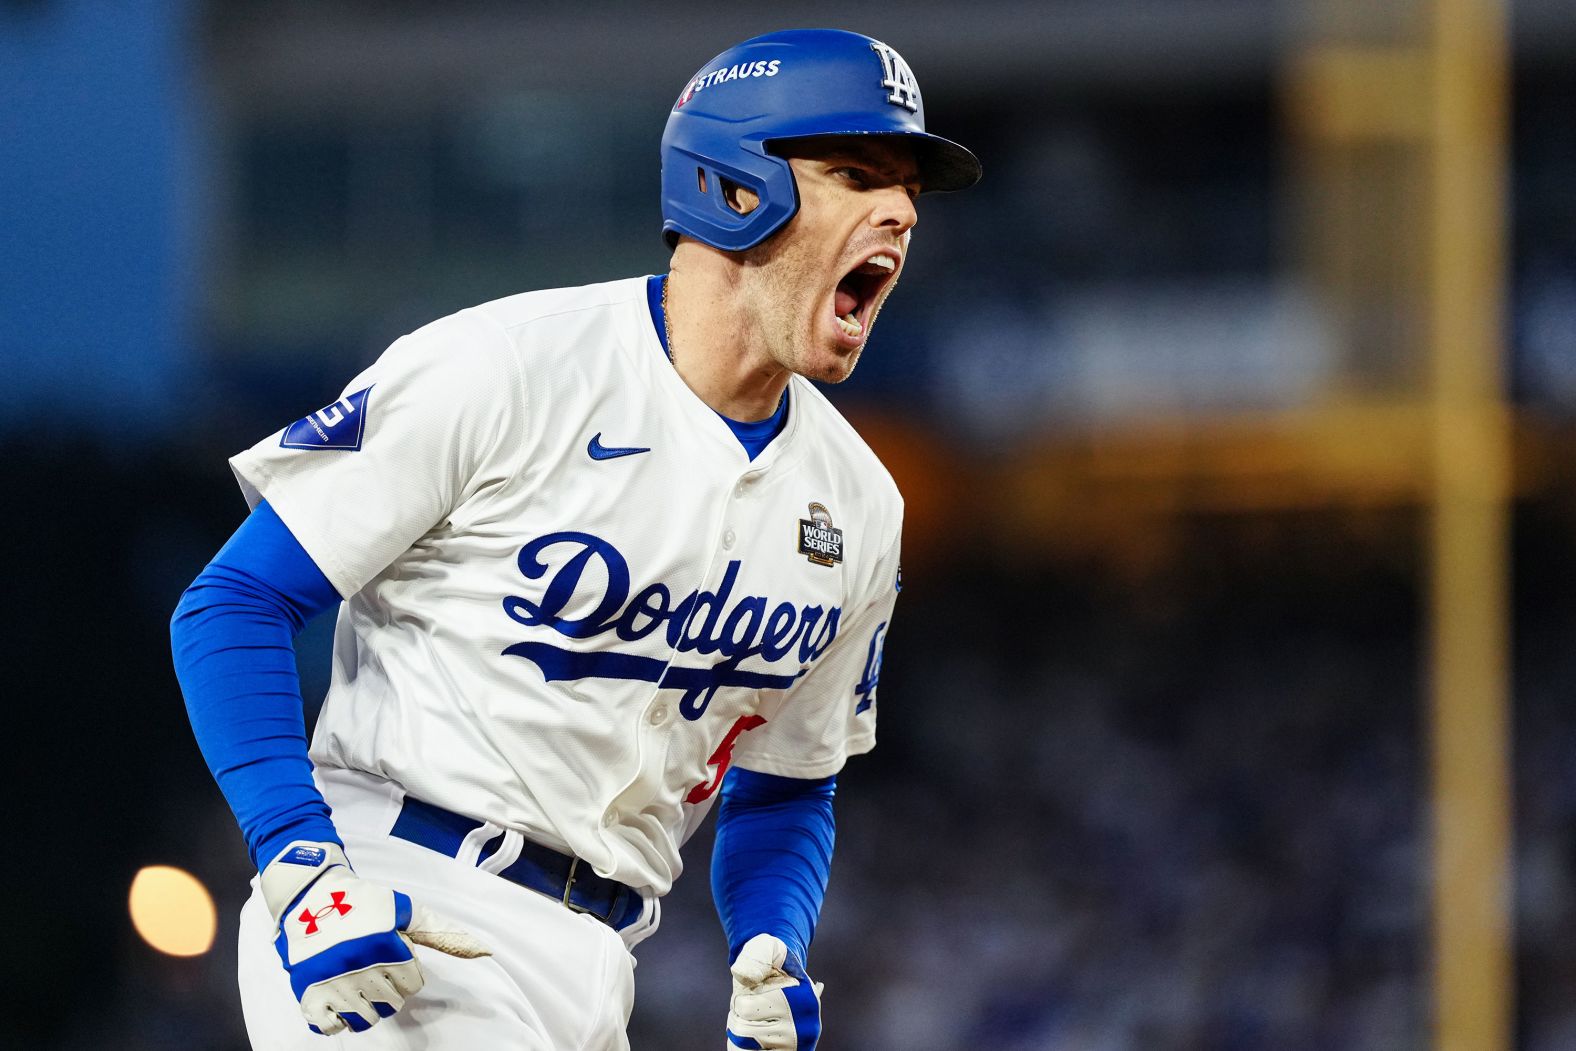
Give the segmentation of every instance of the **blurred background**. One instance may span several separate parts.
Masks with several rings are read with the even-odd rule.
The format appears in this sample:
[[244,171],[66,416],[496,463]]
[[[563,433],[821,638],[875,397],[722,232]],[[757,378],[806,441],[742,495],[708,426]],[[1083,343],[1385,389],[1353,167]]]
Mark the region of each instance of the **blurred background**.
[[[987,177],[973,192],[924,200],[908,271],[852,380],[828,392],[888,462],[908,498],[905,592],[884,661],[882,745],[843,773],[834,879],[811,965],[826,985],[827,1048],[1201,1051],[1576,1048],[1576,709],[1576,487],[1576,7],[1564,0],[918,0],[899,5],[702,6],[341,0],[2,0],[0,15],[0,482],[10,523],[3,622],[9,905],[0,1043],[13,1048],[244,1048],[233,970],[235,919],[250,873],[242,841],[194,746],[168,659],[167,619],[181,591],[244,516],[225,457],[323,404],[395,337],[447,312],[518,291],[663,271],[656,146],[670,101],[703,60],[746,35],[804,23],[860,29],[902,50],[923,84],[930,127],[977,150]],[[723,943],[709,904],[707,830],[692,842],[661,933],[639,949],[636,1051],[716,1047],[728,992]],[[326,686],[328,625],[314,625],[298,646],[310,704]]]

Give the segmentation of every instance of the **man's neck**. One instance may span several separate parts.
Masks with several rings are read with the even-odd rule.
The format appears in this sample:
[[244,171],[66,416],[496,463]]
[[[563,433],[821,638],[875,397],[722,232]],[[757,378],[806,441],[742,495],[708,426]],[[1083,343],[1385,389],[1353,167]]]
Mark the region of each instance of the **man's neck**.
[[669,349],[677,374],[704,403],[725,417],[742,422],[760,421],[774,414],[791,374],[765,352],[763,336],[754,329],[732,262],[712,256],[703,249],[688,252],[683,245],[674,257],[663,298]]

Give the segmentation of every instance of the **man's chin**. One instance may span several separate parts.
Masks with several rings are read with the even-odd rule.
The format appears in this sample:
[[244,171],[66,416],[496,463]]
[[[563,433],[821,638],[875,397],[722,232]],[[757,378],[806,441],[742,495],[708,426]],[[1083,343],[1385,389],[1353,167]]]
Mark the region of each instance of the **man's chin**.
[[837,385],[850,377],[863,351],[863,345],[852,349],[840,346],[822,348],[811,355],[804,363],[804,368],[794,370],[800,375],[817,382]]

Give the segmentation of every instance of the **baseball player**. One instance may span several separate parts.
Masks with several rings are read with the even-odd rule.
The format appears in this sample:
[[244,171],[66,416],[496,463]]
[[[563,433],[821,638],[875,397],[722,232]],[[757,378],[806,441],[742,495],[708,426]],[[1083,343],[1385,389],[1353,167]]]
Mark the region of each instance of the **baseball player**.
[[[899,585],[900,496],[880,462],[807,379],[838,383],[853,370],[878,312],[905,264],[918,193],[972,185],[980,167],[968,150],[925,132],[920,90],[906,62],[886,44],[851,32],[800,29],[753,38],[706,63],[676,99],[662,141],[662,214],[672,257],[669,274],[522,294],[462,311],[399,339],[331,403],[230,460],[252,513],[183,596],[171,625],[175,661],[197,742],[240,824],[259,875],[240,917],[239,975],[246,1026],[256,1048],[320,1048],[334,1033],[362,1048],[624,1049],[633,996],[633,946],[657,929],[660,900],[681,872],[680,846],[720,800],[712,883],[733,977],[724,1038],[731,1049],[813,1049],[820,1036],[820,989],[806,969],[832,857],[834,782],[847,757],[872,748],[882,649]],[[291,640],[308,618],[338,608],[331,685],[308,749]]]

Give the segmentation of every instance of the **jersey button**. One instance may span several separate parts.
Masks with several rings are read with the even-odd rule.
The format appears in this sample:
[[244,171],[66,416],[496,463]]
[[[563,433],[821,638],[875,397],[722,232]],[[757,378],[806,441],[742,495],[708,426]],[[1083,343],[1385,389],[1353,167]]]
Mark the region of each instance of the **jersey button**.
[[617,822],[617,815],[616,811],[610,809],[602,817],[601,823],[604,828],[610,828]]
[[732,549],[736,542],[737,537],[735,531],[730,528],[723,535],[722,539],[724,548]]
[[648,721],[654,726],[658,726],[664,723],[667,719],[669,713],[667,707],[662,705],[658,705],[651,710],[648,715]]

